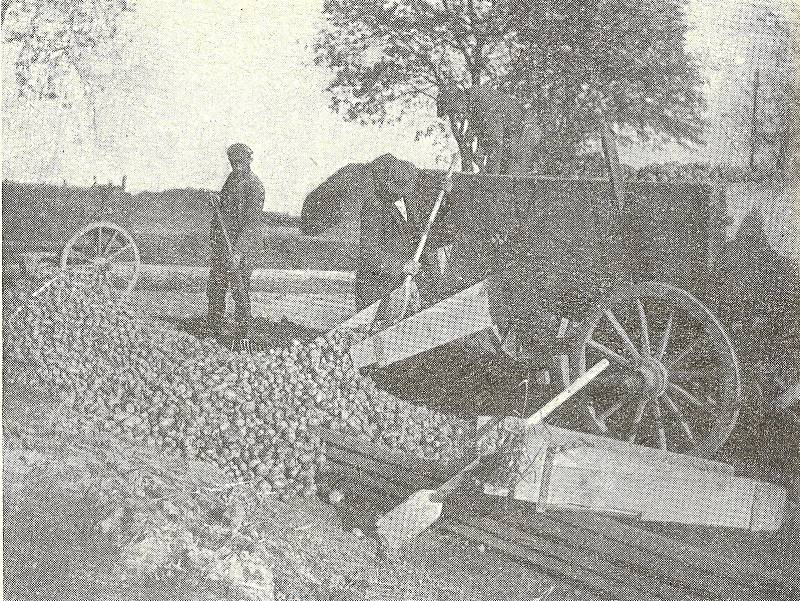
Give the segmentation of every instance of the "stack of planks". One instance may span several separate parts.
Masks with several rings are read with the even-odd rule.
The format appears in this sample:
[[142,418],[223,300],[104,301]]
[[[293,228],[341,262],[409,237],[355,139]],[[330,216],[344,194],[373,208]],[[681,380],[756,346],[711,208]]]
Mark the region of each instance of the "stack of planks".
[[[688,537],[673,538],[662,528],[651,528],[639,521],[600,514],[539,507],[510,497],[471,495],[453,498],[435,527],[481,545],[607,598],[634,601],[645,599],[680,600],[724,599],[771,600],[800,598],[800,585],[790,580],[788,573],[777,567],[771,568],[755,554],[737,558],[729,549],[710,550],[702,545],[685,542]],[[460,467],[447,468],[440,464],[395,453],[369,442],[322,429],[319,434],[327,444],[330,473],[349,477],[380,495],[400,502],[418,489],[435,489]],[[725,530],[725,536],[742,537],[742,531]],[[631,445],[633,456],[641,459],[640,447]],[[720,468],[714,477],[734,477]],[[679,467],[673,465],[672,477],[679,477]],[[769,543],[761,533],[761,544]]]

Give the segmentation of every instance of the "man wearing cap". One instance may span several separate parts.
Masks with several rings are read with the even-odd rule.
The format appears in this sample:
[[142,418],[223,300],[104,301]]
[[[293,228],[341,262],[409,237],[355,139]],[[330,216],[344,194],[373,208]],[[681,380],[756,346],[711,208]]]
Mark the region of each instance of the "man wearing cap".
[[[213,331],[218,331],[224,314],[227,291],[230,287],[234,296],[236,329],[234,333],[234,340],[248,340],[251,316],[250,285],[254,264],[262,252],[263,244],[261,225],[265,195],[263,184],[251,170],[252,150],[244,144],[236,143],[229,147],[227,153],[232,169],[219,195],[219,208],[223,221],[222,225],[214,213],[211,223],[211,260],[209,281],[207,291],[209,303],[208,314],[208,326]],[[224,232],[228,234],[232,250],[230,258]],[[241,276],[242,288],[237,285],[237,270]]]
[[[414,191],[418,177],[418,170],[412,163],[400,160],[389,153],[374,159],[370,166],[375,192],[374,197],[364,201],[361,208],[360,221],[361,225],[359,262],[355,281],[357,310],[361,310],[369,306],[399,285],[405,276],[423,272],[417,280],[420,285],[419,291],[412,299],[411,312],[418,310],[420,305],[428,305],[435,300],[435,273],[438,262],[435,256],[437,241],[430,239],[421,265],[413,257],[427,218],[417,205]],[[448,193],[452,188],[452,183],[446,177],[442,183]],[[446,209],[439,212],[443,217]]]

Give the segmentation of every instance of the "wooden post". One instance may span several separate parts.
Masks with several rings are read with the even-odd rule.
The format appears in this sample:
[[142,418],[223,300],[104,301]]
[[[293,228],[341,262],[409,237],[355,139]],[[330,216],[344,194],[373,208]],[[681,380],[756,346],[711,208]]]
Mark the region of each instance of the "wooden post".
[[760,83],[759,75],[760,75],[759,71],[757,68],[754,75],[753,90],[752,123],[751,124],[751,144],[749,160],[749,165],[751,170],[754,169],[755,163],[755,156],[758,134],[757,114],[758,106],[758,94]]
[[614,133],[605,118],[601,116],[601,137],[604,156],[609,174],[609,178],[613,193],[621,210],[624,203],[624,186]]

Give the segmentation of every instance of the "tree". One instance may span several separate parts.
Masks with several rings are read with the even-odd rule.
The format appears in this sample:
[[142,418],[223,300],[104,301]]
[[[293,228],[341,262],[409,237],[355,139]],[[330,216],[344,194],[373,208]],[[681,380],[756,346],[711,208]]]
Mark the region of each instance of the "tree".
[[767,167],[781,173],[790,168],[800,136],[800,45],[796,22],[775,7],[766,6],[759,18],[764,24],[764,29],[770,32],[773,41],[764,60],[765,68],[759,70],[759,94],[752,97],[754,122],[752,126],[754,150],[765,151],[771,164]]
[[706,106],[701,90],[703,83],[697,62],[685,49],[687,26],[683,0],[540,0],[531,3],[525,22],[521,25],[518,39],[524,49],[510,83],[511,87],[534,104],[556,156],[569,164],[577,151],[597,129],[597,115],[604,114],[629,139],[649,140],[655,138],[680,142],[702,143],[702,114]]
[[[618,0],[613,3],[593,0],[326,0],[324,7],[325,22],[315,42],[316,62],[334,71],[330,85],[331,107],[347,120],[376,123],[394,121],[413,111],[430,114],[439,95],[459,95],[484,84],[513,93],[532,110],[547,132],[547,146],[563,148],[568,156],[574,156],[595,127],[595,110],[606,110],[611,120],[643,137],[659,136],[684,142],[700,140],[700,115],[704,106],[698,67],[682,47],[686,27],[682,0],[664,3],[656,0]],[[464,128],[464,115],[453,109],[423,133],[450,130],[462,154],[462,165],[472,160],[471,138]]]
[[77,94],[91,101],[91,62],[109,41],[116,36],[121,15],[134,9],[131,0],[2,0],[2,25],[4,42],[14,45],[18,51],[15,62],[15,73],[19,94],[33,98],[53,100],[59,99],[66,104],[71,103]]

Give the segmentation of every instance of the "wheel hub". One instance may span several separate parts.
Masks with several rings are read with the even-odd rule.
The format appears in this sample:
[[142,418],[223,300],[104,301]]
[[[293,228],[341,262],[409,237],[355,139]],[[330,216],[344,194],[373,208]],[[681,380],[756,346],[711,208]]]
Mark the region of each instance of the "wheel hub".
[[649,395],[653,397],[657,397],[663,394],[666,390],[668,379],[668,373],[666,367],[658,360],[652,357],[645,357],[637,369],[637,371],[641,378],[644,391]]

